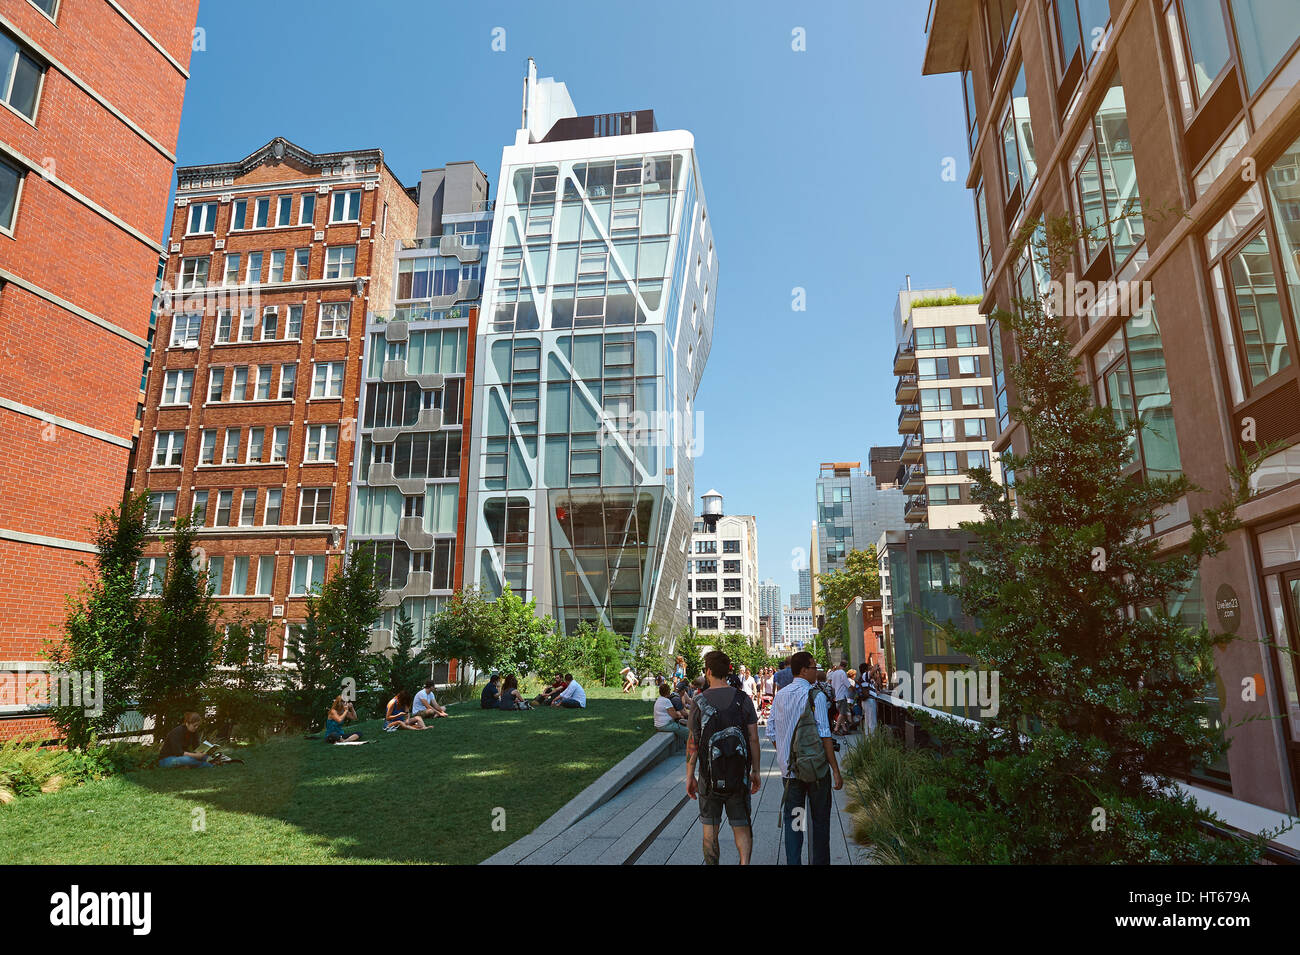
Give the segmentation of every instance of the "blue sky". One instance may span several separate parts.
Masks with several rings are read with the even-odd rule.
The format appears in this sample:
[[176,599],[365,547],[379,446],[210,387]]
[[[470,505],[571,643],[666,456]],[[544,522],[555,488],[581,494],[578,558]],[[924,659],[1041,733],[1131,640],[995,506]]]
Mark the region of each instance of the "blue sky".
[[[787,595],[795,583],[793,552],[808,547],[819,461],[866,460],[869,445],[895,443],[892,308],[908,272],[915,287],[954,285],[963,294],[980,291],[972,202],[963,185],[968,165],[958,78],[920,76],[927,0],[804,3],[745,0],[460,3],[419,0],[204,0],[198,13],[206,49],[193,53],[178,150],[180,165],[236,160],[279,134],[315,152],[379,146],[403,183],[416,184],[421,169],[473,158],[497,187],[501,147],[514,139],[527,56],[536,58],[540,75],[564,80],[580,113],[654,108],[660,128],[687,128],[694,133],[720,264],[713,348],[697,402],[704,450],[696,463],[696,493],[715,487],[725,495],[728,512],[757,515],[761,578],[774,577]],[[958,182],[941,178],[944,157],[956,157]],[[794,288],[806,289],[806,311],[791,308]],[[493,30],[504,27],[505,51],[493,51]],[[794,29],[804,30],[806,51],[791,49]]]

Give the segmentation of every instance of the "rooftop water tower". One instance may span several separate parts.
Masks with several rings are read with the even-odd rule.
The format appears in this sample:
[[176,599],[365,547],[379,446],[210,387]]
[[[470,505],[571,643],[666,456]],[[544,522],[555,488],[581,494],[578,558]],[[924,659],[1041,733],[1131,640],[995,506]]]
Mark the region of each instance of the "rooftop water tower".
[[703,506],[702,516],[710,532],[714,531],[718,519],[723,516],[723,496],[714,489],[702,495]]

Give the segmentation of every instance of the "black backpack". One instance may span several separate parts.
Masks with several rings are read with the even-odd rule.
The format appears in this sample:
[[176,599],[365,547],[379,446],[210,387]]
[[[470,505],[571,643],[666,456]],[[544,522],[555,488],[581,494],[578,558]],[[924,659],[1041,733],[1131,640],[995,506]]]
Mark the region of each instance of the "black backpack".
[[703,692],[697,695],[695,702],[701,709],[701,723],[699,748],[701,788],[705,793],[725,798],[748,791],[748,782],[750,755],[744,722],[743,698],[741,691],[734,691],[732,704],[720,712],[712,706]]

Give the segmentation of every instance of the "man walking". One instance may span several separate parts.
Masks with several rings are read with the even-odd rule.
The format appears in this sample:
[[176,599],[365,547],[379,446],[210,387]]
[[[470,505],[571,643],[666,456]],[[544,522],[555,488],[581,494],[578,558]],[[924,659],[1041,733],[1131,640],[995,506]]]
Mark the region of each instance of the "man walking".
[[801,650],[790,658],[793,682],[776,693],[767,727],[767,737],[774,743],[785,790],[782,806],[782,821],[787,865],[802,865],[803,831],[811,825],[811,865],[828,865],[830,861],[830,816],[832,809],[832,788],[839,791],[843,784],[835,753],[829,720],[826,693],[808,680],[816,677],[817,667],[811,654]]
[[[732,663],[725,652],[714,650],[704,656],[707,686],[696,698],[690,710],[687,749],[687,793],[693,799],[698,798],[703,834],[703,851],[705,864],[717,865],[720,857],[719,830],[724,809],[732,830],[741,865],[749,865],[753,842],[749,797],[759,791],[761,779],[759,768],[760,755],[756,713],[751,697],[727,683]],[[696,779],[697,764],[701,778]]]

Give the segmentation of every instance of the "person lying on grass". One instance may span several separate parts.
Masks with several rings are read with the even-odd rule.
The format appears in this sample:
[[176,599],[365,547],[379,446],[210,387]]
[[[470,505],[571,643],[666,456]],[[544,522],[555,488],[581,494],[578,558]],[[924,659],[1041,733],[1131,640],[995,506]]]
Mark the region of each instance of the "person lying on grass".
[[414,696],[412,711],[415,717],[423,719],[433,719],[447,716],[447,710],[437,702],[435,695],[436,683],[431,679],[426,682],[423,689]]
[[351,742],[359,741],[362,737],[360,732],[346,730],[343,725],[345,721],[357,721],[357,716],[352,702],[346,700],[340,695],[335,698],[328,712],[325,730],[325,739],[326,743]]
[[199,729],[201,725],[201,716],[195,712],[186,712],[183,716],[183,722],[166,735],[163,743],[158,764],[160,768],[213,768],[213,765],[204,754],[197,752],[200,745]]
[[420,716],[410,716],[411,702],[411,694],[407,691],[400,691],[387,704],[385,719],[385,731],[394,731],[398,729],[423,730],[427,728]]

